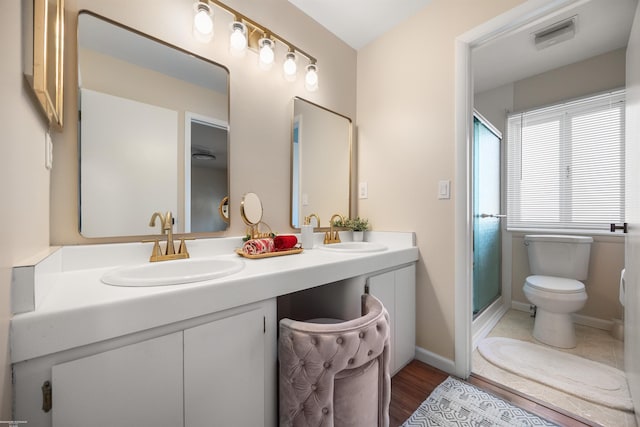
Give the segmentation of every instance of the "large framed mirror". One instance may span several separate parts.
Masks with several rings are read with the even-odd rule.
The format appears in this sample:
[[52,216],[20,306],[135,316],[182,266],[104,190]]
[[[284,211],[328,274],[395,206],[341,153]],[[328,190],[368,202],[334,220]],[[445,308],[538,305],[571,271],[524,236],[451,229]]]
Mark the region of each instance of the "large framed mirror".
[[207,233],[225,231],[230,224],[220,207],[229,196],[229,125],[229,74],[226,68],[196,55],[89,12],[83,11],[78,14],[78,63],[80,194],[80,233],[86,237],[138,236],[151,234],[148,225],[150,214],[156,211],[173,211],[176,233]]
[[298,229],[304,222],[304,218],[314,213],[322,220],[321,226],[328,226],[330,217],[335,213],[350,216],[352,147],[352,123],[350,118],[296,96],[293,101],[292,139],[291,204],[291,226]]
[[50,126],[57,130],[61,130],[63,126],[63,88],[64,32],[64,0],[22,0],[23,40],[24,49],[23,60],[23,68],[25,76]]

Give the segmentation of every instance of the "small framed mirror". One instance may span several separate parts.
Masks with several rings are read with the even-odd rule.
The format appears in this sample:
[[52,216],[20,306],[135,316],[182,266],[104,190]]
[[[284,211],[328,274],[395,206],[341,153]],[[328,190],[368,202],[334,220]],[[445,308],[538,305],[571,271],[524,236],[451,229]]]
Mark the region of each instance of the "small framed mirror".
[[241,216],[243,220],[247,225],[252,226],[256,226],[261,222],[263,213],[263,209],[261,201],[258,195],[254,193],[246,193],[243,197],[241,204]]
[[229,197],[225,196],[220,203],[219,208],[219,212],[220,216],[224,222],[229,223]]

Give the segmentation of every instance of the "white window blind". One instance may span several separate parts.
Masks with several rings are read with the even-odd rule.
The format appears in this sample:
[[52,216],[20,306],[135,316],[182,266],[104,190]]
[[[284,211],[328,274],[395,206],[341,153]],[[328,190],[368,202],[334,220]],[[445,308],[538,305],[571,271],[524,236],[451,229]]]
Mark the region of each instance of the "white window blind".
[[624,116],[624,90],[620,90],[508,116],[507,155],[507,229],[527,228],[558,229],[606,230],[612,222],[624,222]]

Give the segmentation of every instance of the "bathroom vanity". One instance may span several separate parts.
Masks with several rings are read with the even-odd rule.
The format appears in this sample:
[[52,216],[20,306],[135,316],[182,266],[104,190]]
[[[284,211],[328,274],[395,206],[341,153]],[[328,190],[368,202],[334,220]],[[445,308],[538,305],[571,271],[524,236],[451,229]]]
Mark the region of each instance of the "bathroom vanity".
[[233,252],[242,243],[240,238],[205,239],[188,242],[192,261],[211,259],[239,262],[242,268],[225,276],[192,283],[157,286],[114,286],[103,283],[101,277],[115,269],[147,264],[152,243],[136,243],[62,247],[34,265],[16,267],[12,302],[18,311],[11,323],[11,350],[14,381],[14,419],[28,421],[29,426],[71,427],[76,426],[149,425],[170,427],[210,425],[277,426],[277,327],[279,318],[299,315],[348,318],[359,316],[360,296],[366,290],[380,298],[391,315],[393,373],[410,361],[415,353],[415,262],[419,259],[413,233],[369,232],[366,239],[379,248],[367,253],[364,249],[338,250],[315,248],[295,255],[258,259],[243,259]]

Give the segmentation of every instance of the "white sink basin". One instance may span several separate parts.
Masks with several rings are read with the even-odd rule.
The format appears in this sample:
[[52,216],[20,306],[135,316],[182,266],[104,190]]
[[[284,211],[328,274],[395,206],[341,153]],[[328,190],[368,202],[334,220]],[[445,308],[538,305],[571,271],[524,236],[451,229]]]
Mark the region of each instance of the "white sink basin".
[[324,245],[317,247],[324,250],[339,252],[357,253],[366,252],[378,252],[387,250],[386,246],[381,244],[368,242],[343,242],[337,243]]
[[103,283],[116,286],[138,287],[172,285],[204,281],[222,277],[236,273],[244,268],[244,261],[232,259],[196,258],[192,259],[165,261],[118,268],[105,273],[101,279]]

